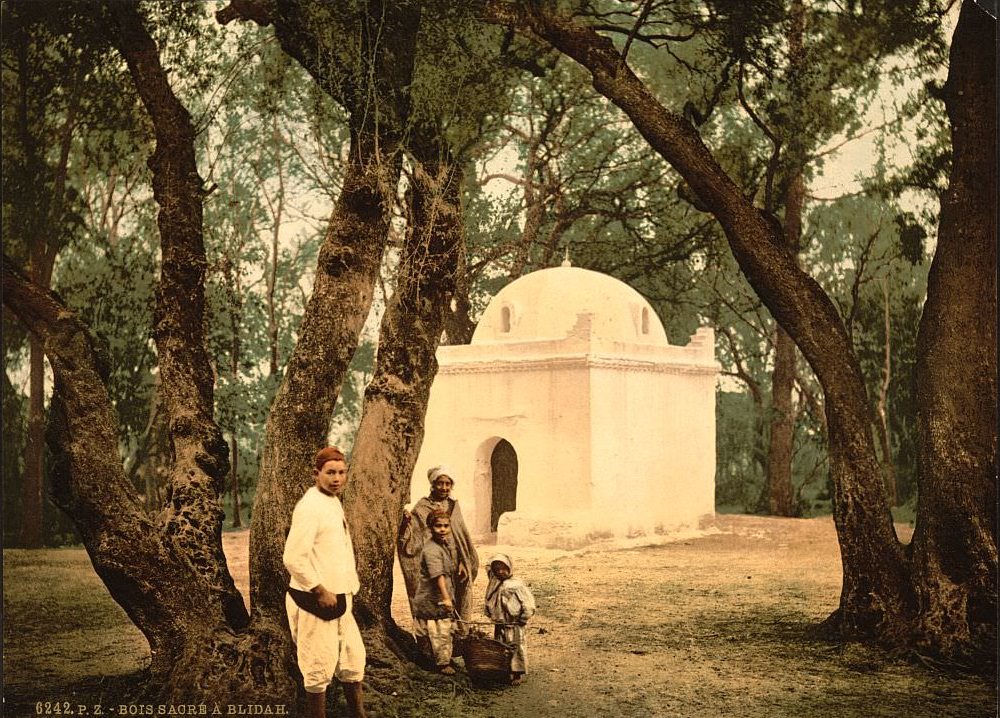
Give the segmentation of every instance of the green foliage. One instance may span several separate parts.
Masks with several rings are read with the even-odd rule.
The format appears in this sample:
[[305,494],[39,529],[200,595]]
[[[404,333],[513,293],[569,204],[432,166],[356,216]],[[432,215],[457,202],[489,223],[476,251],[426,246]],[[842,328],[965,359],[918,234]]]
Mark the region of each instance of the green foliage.
[[[866,186],[894,209],[876,216],[867,201],[805,205],[805,264],[834,296],[854,337],[873,398],[879,396],[885,346],[883,281],[893,288],[889,304],[891,366],[888,411],[893,454],[904,500],[911,490],[914,405],[906,387],[911,383],[915,310],[923,294],[923,260],[933,217],[896,203],[906,188],[941,188],[948,148],[938,102],[927,104],[923,86],[945,59],[938,4],[925,2],[904,10],[890,2],[837,5],[764,1],[747,3],[721,0],[702,5],[592,2],[583,12],[623,49],[629,44],[629,61],[664,105],[691,120],[731,178],[762,207],[780,216],[789,181],[799,174],[808,182],[822,171],[829,146],[859,133],[873,121],[867,110],[891,90],[894,115],[877,134],[878,156],[894,169],[877,165]],[[727,415],[719,414],[719,432],[733,430],[742,441],[719,440],[719,500],[734,504],[759,494],[751,456],[758,454],[768,425],[772,320],[747,287],[727,252],[714,250],[709,236],[722,243],[717,231],[706,230],[695,255],[703,268],[689,273],[692,290],[675,293],[668,312],[708,319],[717,329],[718,353],[724,372],[738,377],[758,399],[725,400]],[[799,409],[792,477],[803,503],[824,501],[824,441],[815,410],[805,411],[806,393],[818,395],[813,377],[804,365],[798,371]],[[637,286],[682,281],[685,273],[648,264],[628,281]],[[885,160],[898,147],[894,135],[903,132],[917,137],[917,161],[905,170],[898,159]],[[749,488],[740,493],[735,466],[746,467]],[[600,254],[609,257],[628,256],[620,242]],[[670,229],[683,236],[685,224],[675,221]],[[697,204],[683,184],[678,194]]]
[[927,237],[927,232],[917,221],[911,212],[903,212],[894,217],[899,237],[900,253],[902,257],[912,264],[918,264],[922,262],[925,256],[925,241]]
[[360,342],[349,366],[346,378],[340,389],[335,409],[333,425],[330,432],[332,444],[337,446],[349,456],[353,448],[354,441],[361,421],[365,388],[374,374],[377,346],[375,338],[363,338]]
[[754,512],[764,485],[766,455],[763,450],[760,426],[759,408],[754,405],[748,393],[718,391],[716,395],[716,504],[735,506],[742,512]]
[[311,215],[327,209],[339,190],[342,148],[348,139],[342,111],[259,30],[246,27],[234,41],[238,51],[223,73],[224,88],[216,88],[206,116],[211,118],[198,146],[215,190],[205,203],[204,221],[208,267],[206,282],[208,346],[216,367],[215,418],[225,434],[236,439],[239,451],[237,466],[240,489],[251,494],[259,468],[259,456],[268,411],[294,345],[297,326],[306,299],[302,285],[308,283],[323,226]]
[[122,237],[113,244],[106,244],[91,235],[75,243],[63,256],[56,279],[56,289],[67,303],[106,343],[112,362],[108,388],[118,414],[123,448],[132,448],[148,422],[156,362],[151,333],[155,303],[156,274],[157,270],[155,236],[152,230],[152,213],[146,208],[144,228],[140,223],[135,233]]
[[505,43],[505,31],[502,27],[484,25],[477,20],[471,4],[432,1],[423,2],[413,81],[409,89],[411,101],[411,121],[414,126],[430,126],[445,139],[461,161],[474,152],[508,106],[517,70],[504,62],[505,56],[516,55],[519,48],[510,46],[510,39]]
[[[860,196],[843,199],[815,209],[810,216],[810,247],[806,259],[814,275],[828,291],[842,313],[865,377],[871,404],[876,405],[884,379],[886,342],[889,348],[889,382],[887,394],[888,425],[900,503],[912,497],[916,489],[916,337],[924,297],[929,260],[923,250],[924,231],[911,214],[881,200]],[[889,326],[888,339],[885,326],[887,310]]]
[[[949,143],[941,103],[928,100],[944,53],[937,5],[922,2],[904,9],[890,2],[804,3],[803,55],[792,57],[793,5],[780,0],[650,3],[575,0],[561,4],[602,27],[666,106],[690,119],[725,169],[748,196],[780,217],[786,185],[799,172],[810,182],[821,174],[830,148],[872,122],[866,113],[887,86],[897,89],[896,115],[877,136],[877,163],[861,197],[806,205],[802,262],[836,300],[851,331],[872,397],[878,397],[884,363],[884,280],[889,288],[891,373],[887,400],[893,456],[903,499],[915,492],[913,350],[935,217],[908,201],[911,190],[933,195],[945,185]],[[468,4],[410,0],[396,9],[419,7],[421,19],[406,139],[428,132],[444,141],[467,172],[463,200],[472,318],[504,284],[528,271],[557,264],[568,249],[572,263],[614,275],[639,290],[656,308],[673,343],[682,344],[704,322],[717,328],[717,356],[728,379],[735,377],[747,393],[720,391],[718,405],[718,498],[755,510],[765,470],[774,323],[743,278],[715,221],[696,209],[697,200],[616,109],[594,93],[588,74],[500,27],[479,24]],[[325,220],[338,194],[349,136],[346,107],[388,121],[394,111],[378,91],[395,61],[394,47],[376,68],[360,49],[383,40],[363,34],[379,24],[364,2],[306,3],[303,21],[322,29],[323,87],[283,53],[271,30],[240,22],[221,29],[211,17],[211,4],[142,1],[175,90],[195,118],[200,172],[211,190],[205,201],[207,336],[216,371],[216,417],[225,433],[238,441],[240,484],[250,494],[267,412],[294,344]],[[86,5],[59,5],[63,13],[40,12],[32,2],[4,4],[3,90],[26,101],[3,104],[3,229],[5,250],[23,263],[31,239],[42,237],[60,251],[54,282],[62,295],[108,343],[114,361],[109,389],[119,414],[124,454],[135,452],[149,419],[156,359],[151,333],[159,247],[145,161],[152,149],[150,128],[124,64],[109,48]],[[819,393],[807,367],[799,366],[794,473],[795,488],[807,509],[827,501],[825,444],[818,418],[801,392]],[[341,391],[334,430],[348,449],[374,359],[375,339],[364,339]],[[61,135],[73,105],[76,114],[60,217],[52,217]],[[24,333],[5,332],[5,358],[13,368],[23,355]],[[914,138],[912,163],[894,155],[894,134]],[[19,415],[18,390],[5,386],[5,418]],[[514,180],[505,187],[491,175]]]
[[[69,4],[10,2],[3,4],[3,88],[3,228],[5,252],[46,287],[53,285],[102,332],[108,333],[116,361],[109,388],[122,414],[122,442],[127,447],[132,433],[144,423],[144,389],[134,387],[135,375],[146,376],[149,351],[143,347],[148,320],[136,306],[145,300],[133,298],[151,290],[151,283],[142,279],[145,266],[138,254],[115,250],[109,227],[117,225],[123,214],[110,206],[123,201],[130,191],[108,180],[109,171],[119,178],[135,169],[129,158],[137,150],[131,136],[141,124],[125,68],[112,53],[90,8]],[[48,543],[75,540],[67,518],[46,501],[43,507],[43,532]],[[5,359],[18,364],[24,328],[5,336]],[[17,431],[5,425],[5,432],[17,444]],[[133,321],[147,322],[137,333]],[[17,491],[4,496],[20,498]]]

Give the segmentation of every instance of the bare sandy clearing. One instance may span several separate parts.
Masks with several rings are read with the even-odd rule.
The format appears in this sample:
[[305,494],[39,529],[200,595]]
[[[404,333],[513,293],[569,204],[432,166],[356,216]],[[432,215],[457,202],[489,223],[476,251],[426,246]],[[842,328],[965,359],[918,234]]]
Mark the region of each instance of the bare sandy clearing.
[[[810,630],[836,607],[840,588],[839,550],[830,518],[796,520],[719,515],[713,530],[674,542],[597,544],[577,552],[486,546],[479,547],[484,560],[496,548],[512,554],[517,574],[531,585],[539,602],[539,615],[530,623],[529,680],[517,689],[473,690],[461,674],[455,680],[427,674],[401,684],[381,702],[379,716],[505,718],[542,716],[584,718],[605,714],[635,718],[654,716],[996,716],[996,686],[986,678],[937,672],[917,663],[897,661],[860,646],[840,647],[813,639]],[[126,673],[142,666],[149,656],[143,639],[108,596],[80,550],[30,551],[4,551],[4,634],[5,692],[19,708],[28,709],[36,699],[53,700],[83,684],[93,687],[97,676]],[[223,541],[238,586],[246,590],[247,531],[226,533]],[[399,621],[408,624],[405,596],[397,590],[393,606]],[[481,596],[486,582],[482,575],[475,590]]]

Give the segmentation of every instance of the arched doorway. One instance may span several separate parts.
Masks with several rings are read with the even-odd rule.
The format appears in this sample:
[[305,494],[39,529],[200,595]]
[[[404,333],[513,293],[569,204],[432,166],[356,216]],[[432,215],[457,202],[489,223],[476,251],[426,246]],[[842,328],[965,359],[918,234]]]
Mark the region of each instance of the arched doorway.
[[493,449],[490,458],[491,479],[492,487],[490,522],[490,530],[496,533],[500,517],[503,513],[516,510],[518,464],[517,455],[511,443],[504,439],[500,439]]

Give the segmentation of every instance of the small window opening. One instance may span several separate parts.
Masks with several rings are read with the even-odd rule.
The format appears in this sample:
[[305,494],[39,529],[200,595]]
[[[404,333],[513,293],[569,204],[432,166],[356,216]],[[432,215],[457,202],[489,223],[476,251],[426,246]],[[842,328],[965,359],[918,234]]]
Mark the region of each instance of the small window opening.
[[641,315],[641,333],[646,336],[649,332],[649,317],[648,308],[643,307]]
[[501,331],[504,333],[509,333],[511,329],[511,313],[510,308],[505,306],[501,311]]

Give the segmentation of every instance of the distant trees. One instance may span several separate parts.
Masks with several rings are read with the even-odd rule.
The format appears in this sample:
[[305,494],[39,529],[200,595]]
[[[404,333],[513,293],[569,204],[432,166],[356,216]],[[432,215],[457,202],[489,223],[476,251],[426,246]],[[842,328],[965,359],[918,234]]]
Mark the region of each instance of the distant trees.
[[[22,13],[5,11],[3,80],[6,98],[4,115],[4,196],[17,195],[19,202],[4,201],[4,236],[23,261],[33,281],[44,288],[51,285],[56,256],[79,228],[78,208],[68,176],[71,145],[81,130],[86,79],[96,66],[94,53],[74,53],[57,31],[31,35],[23,27],[30,22],[30,9]],[[44,351],[37,337],[28,337],[29,385],[22,479],[20,483],[20,544],[34,548],[42,544],[43,536],[44,431]]]

